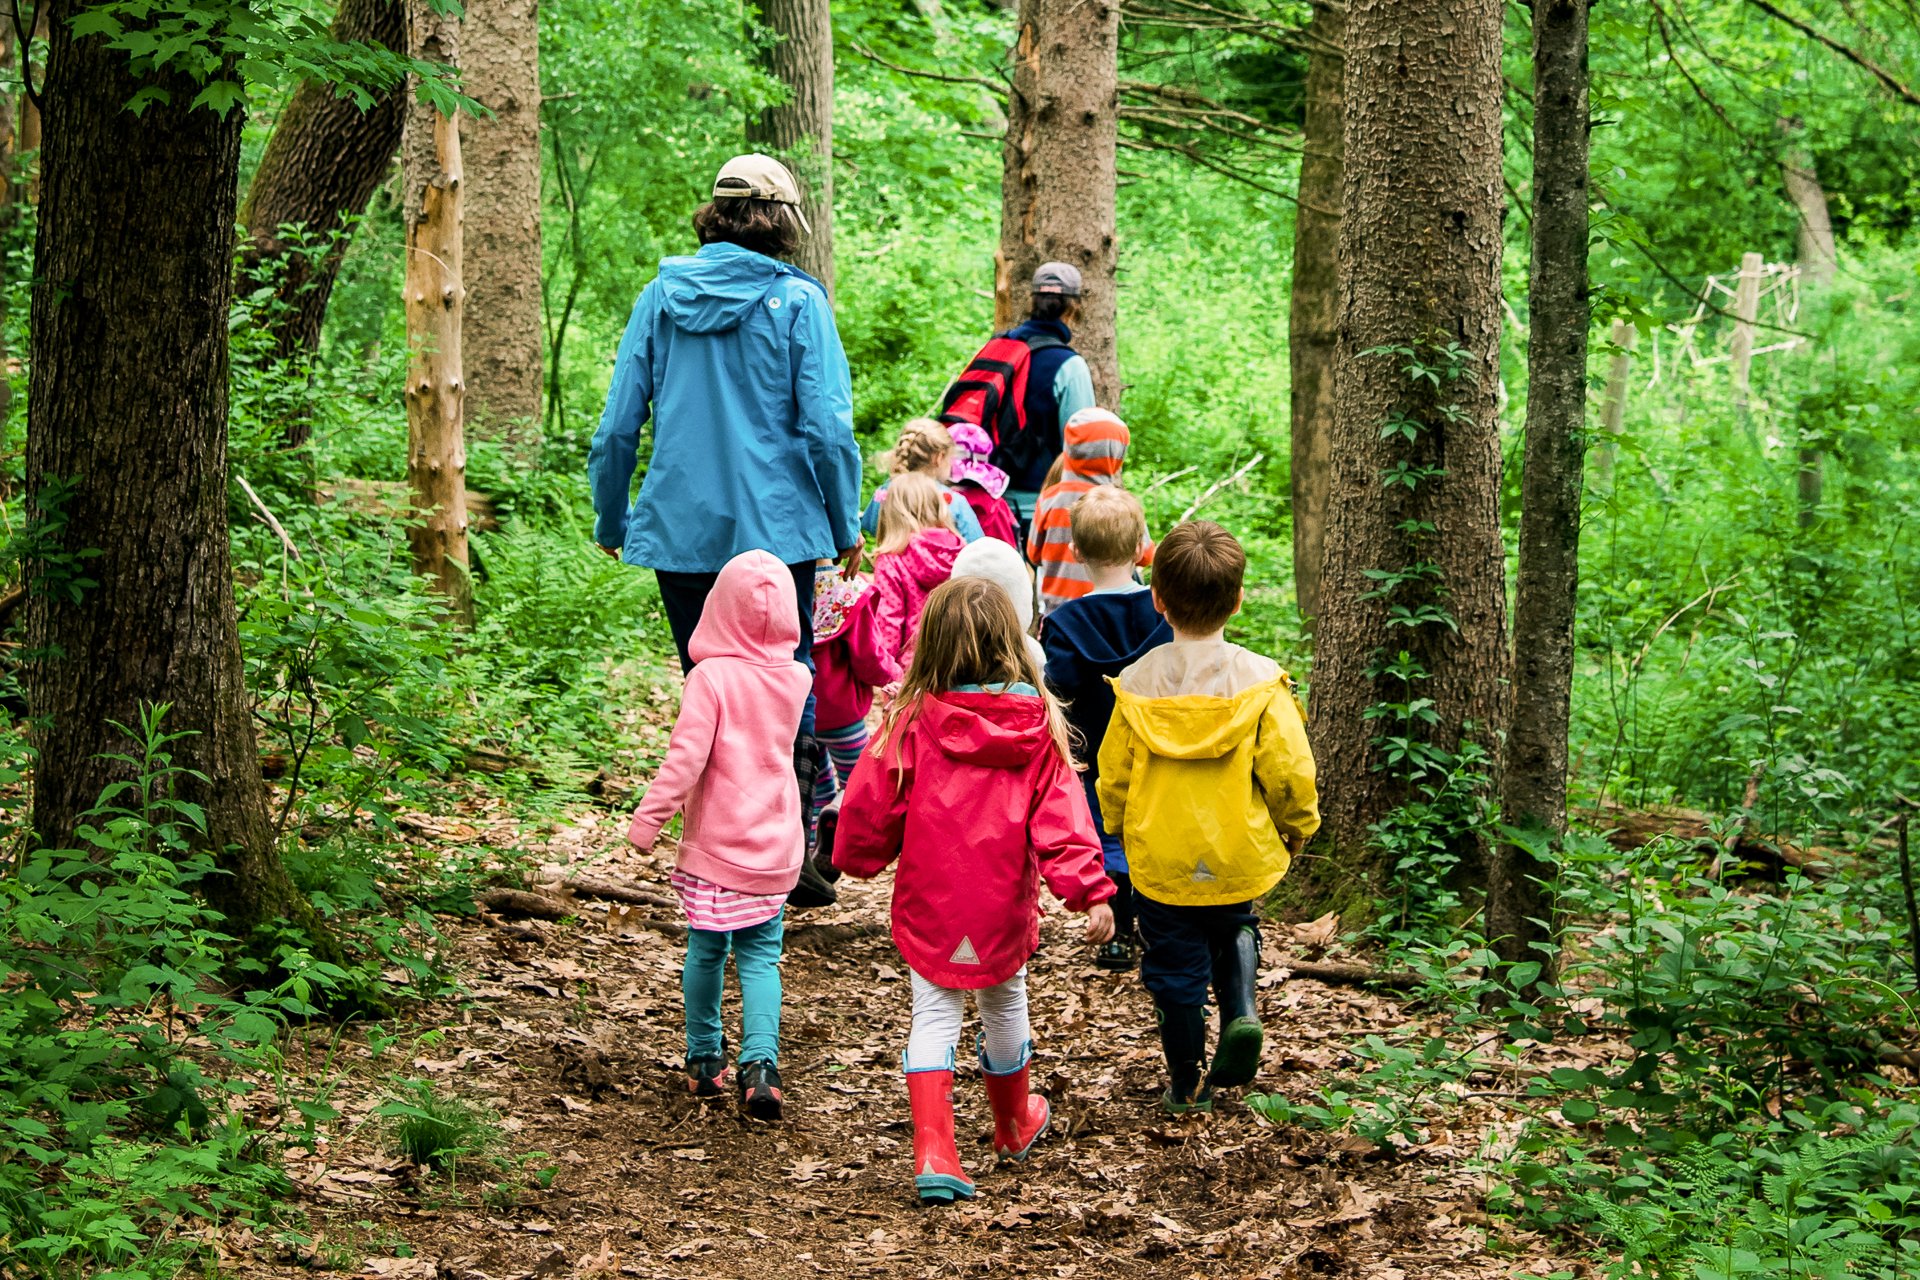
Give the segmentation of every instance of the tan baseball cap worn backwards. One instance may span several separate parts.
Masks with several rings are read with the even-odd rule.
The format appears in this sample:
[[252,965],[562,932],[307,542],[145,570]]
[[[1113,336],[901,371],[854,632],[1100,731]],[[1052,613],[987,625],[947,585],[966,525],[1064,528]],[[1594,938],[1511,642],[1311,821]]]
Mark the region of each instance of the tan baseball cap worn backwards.
[[723,166],[716,178],[712,193],[715,198],[745,198],[771,201],[787,206],[805,233],[811,235],[811,229],[802,210],[799,190],[793,175],[781,162],[764,154],[750,153],[734,157]]

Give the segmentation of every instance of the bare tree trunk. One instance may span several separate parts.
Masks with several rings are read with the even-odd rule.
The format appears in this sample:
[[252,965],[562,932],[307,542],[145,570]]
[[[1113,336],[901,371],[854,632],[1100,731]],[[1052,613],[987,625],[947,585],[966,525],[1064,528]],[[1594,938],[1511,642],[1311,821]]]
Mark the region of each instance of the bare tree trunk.
[[1073,343],[1089,364],[1098,403],[1117,410],[1121,393],[1116,344],[1117,63],[1119,6],[1109,0],[1022,0],[1008,108],[1002,192],[1003,208],[999,256],[1006,301],[996,304],[996,320],[1017,319],[1028,281],[1040,262],[1061,260],[1080,269],[1086,288]]
[[[408,480],[416,521],[409,532],[416,572],[432,579],[458,621],[470,625],[473,615],[468,563],[468,520],[465,501],[464,384],[462,369],[462,323],[465,299],[462,278],[462,171],[458,120],[416,100],[409,107],[403,149],[407,183],[405,305],[410,359],[406,387],[409,434]],[[459,65],[458,22],[438,14],[427,0],[410,0],[411,45],[415,58]]]
[[1527,834],[1526,843],[1499,842],[1490,860],[1486,902],[1487,934],[1496,953],[1507,962],[1539,961],[1550,972],[1553,956],[1553,901],[1542,880],[1552,878],[1554,844],[1565,834],[1569,723],[1578,575],[1590,301],[1588,271],[1588,0],[1534,0],[1532,11],[1534,63],[1533,205],[1531,225],[1529,381],[1514,629],[1513,703],[1502,772],[1502,814],[1505,825]]
[[[1323,853],[1303,868],[1303,897],[1324,901],[1370,890],[1385,872],[1367,829],[1404,799],[1402,770],[1387,771],[1376,738],[1386,726],[1366,713],[1378,704],[1407,701],[1407,691],[1383,667],[1403,651],[1425,674],[1413,683],[1413,697],[1429,699],[1438,722],[1423,730],[1434,750],[1452,751],[1467,737],[1491,749],[1504,722],[1506,672],[1504,561],[1499,523],[1498,372],[1502,195],[1501,0],[1458,0],[1442,7],[1421,0],[1350,0],[1346,36],[1345,195],[1339,240],[1342,298],[1326,551],[1312,688],[1312,737],[1322,783]],[[1391,345],[1416,351],[1419,362],[1462,375],[1436,388],[1407,372],[1409,357],[1380,350]],[[1382,431],[1395,418],[1419,423],[1412,441]],[[1368,570],[1413,575],[1387,593]],[[1393,626],[1395,605],[1415,621],[1444,612],[1449,620]]]
[[[1802,127],[1798,120],[1780,122],[1790,141],[1782,162],[1784,187],[1799,216],[1798,253],[1802,282],[1808,291],[1816,292],[1830,285],[1837,268],[1837,251],[1828,201],[1810,153],[1796,141]],[[1816,443],[1803,443],[1798,452],[1799,466],[1796,479],[1799,502],[1798,523],[1804,528],[1813,525],[1823,496],[1823,461],[1821,447]],[[1811,353],[1811,343],[1802,352]]]
[[1304,90],[1305,142],[1298,181],[1290,313],[1291,415],[1291,496],[1295,595],[1300,612],[1312,626],[1318,617],[1327,502],[1331,471],[1330,437],[1335,407],[1334,367],[1339,325],[1338,240],[1344,181],[1343,61],[1337,53],[1345,39],[1345,10],[1316,3],[1308,29],[1309,58]]
[[1637,341],[1637,329],[1629,321],[1616,319],[1609,330],[1613,350],[1609,359],[1602,414],[1603,437],[1594,451],[1596,480],[1604,488],[1611,488],[1618,446],[1617,440],[1624,428],[1624,415],[1629,394],[1632,354]]
[[472,287],[462,336],[467,380],[467,417],[476,436],[506,441],[523,459],[536,457],[540,448],[543,339],[541,277],[542,253],[537,0],[484,0],[468,4],[460,24],[460,61],[463,91],[495,112],[492,118],[459,116],[460,153],[477,180],[464,201],[466,257],[462,276]]
[[833,241],[833,96],[834,70],[830,0],[759,0],[758,7],[763,22],[779,39],[765,54],[766,70],[790,90],[789,100],[748,120],[747,142],[784,161],[794,173],[802,189],[804,213],[813,231],[803,238],[793,257],[794,264],[823,283],[831,298],[835,285]]
[[[72,848],[82,816],[133,767],[111,756],[139,749],[116,724],[137,727],[145,709],[166,704],[165,730],[186,734],[171,744],[177,797],[203,807],[207,826],[200,844],[222,870],[202,883],[207,897],[241,937],[263,923],[289,920],[317,929],[314,911],[290,881],[274,846],[237,629],[228,531],[228,323],[242,115],[190,107],[199,87],[183,75],[142,82],[130,73],[128,55],[97,37],[75,40],[72,24],[86,0],[51,0],[50,51],[43,100],[47,116],[32,306],[27,485],[40,527],[28,568],[29,693],[37,748],[33,808],[35,835],[51,847]],[[168,90],[131,128],[124,105],[147,83]]]
[[[276,267],[275,293],[285,309],[272,317],[278,354],[288,357],[308,356],[317,350],[331,292],[344,252],[344,241],[325,254],[294,253],[282,229],[298,225],[310,242],[321,242],[365,210],[370,197],[390,171],[406,111],[406,87],[399,85],[382,94],[365,110],[321,80],[302,80],[275,124],[240,212],[248,242],[241,259],[242,278],[251,280]],[[344,0],[335,14],[330,36],[340,42],[363,41],[405,52],[406,18],[402,0]],[[304,441],[311,426],[303,416],[289,425],[289,444]]]
[[[40,198],[40,166],[37,158],[43,143],[42,117],[40,107],[32,94],[23,91],[18,100],[18,122],[16,132],[16,155],[37,157],[24,165],[24,172],[15,174],[14,182],[28,204],[38,205]],[[36,86],[44,85],[45,69],[33,61],[30,48],[19,51],[26,84]],[[31,40],[44,39],[48,33],[48,16],[51,6],[50,0],[34,6]]]

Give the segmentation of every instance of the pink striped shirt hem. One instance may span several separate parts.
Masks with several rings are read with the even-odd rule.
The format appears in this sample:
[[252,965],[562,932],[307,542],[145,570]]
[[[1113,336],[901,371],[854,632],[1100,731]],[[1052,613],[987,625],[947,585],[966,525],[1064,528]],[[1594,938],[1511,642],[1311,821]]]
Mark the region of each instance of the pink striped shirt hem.
[[670,876],[670,883],[680,898],[682,909],[691,928],[713,932],[730,932],[759,925],[777,916],[785,905],[788,894],[754,895],[731,890],[675,869]]

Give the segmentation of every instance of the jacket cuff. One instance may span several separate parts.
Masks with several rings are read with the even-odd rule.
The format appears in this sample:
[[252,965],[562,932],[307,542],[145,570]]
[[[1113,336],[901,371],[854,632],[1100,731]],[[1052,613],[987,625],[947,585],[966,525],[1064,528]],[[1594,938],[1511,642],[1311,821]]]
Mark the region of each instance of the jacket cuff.
[[630,823],[627,835],[628,841],[642,851],[650,849],[657,840],[665,824],[646,820],[636,814]]

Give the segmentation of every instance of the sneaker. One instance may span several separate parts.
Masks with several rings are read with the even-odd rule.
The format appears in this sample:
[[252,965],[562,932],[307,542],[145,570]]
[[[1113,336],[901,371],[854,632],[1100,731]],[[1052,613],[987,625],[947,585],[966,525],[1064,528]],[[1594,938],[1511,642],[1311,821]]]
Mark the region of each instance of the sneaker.
[[761,1059],[741,1064],[739,1075],[739,1085],[742,1104],[749,1116],[763,1120],[778,1120],[782,1117],[783,1097],[780,1075],[775,1064]]
[[689,1058],[686,1064],[687,1088],[697,1098],[710,1098],[722,1096],[725,1092],[730,1072],[725,1056],[706,1058]]
[[1096,948],[1094,963],[1097,968],[1108,971],[1125,972],[1133,970],[1139,963],[1139,946],[1133,938],[1116,938]]

